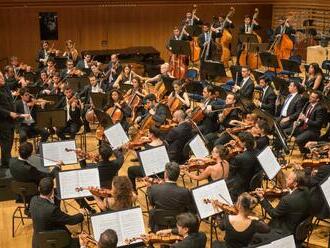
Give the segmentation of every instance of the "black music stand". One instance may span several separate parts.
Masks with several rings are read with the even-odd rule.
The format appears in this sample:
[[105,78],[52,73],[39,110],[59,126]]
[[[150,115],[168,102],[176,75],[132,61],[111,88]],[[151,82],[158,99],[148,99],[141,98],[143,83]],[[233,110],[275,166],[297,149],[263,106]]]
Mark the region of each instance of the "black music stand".
[[45,127],[49,128],[56,127],[65,127],[66,125],[67,118],[66,113],[66,111],[61,109],[55,109],[57,110],[52,110],[37,112],[36,115],[36,125],[40,127]]
[[42,89],[43,88],[37,85],[28,85],[27,88],[29,93],[34,96],[36,97],[40,94],[39,93]]
[[274,85],[276,89],[277,90],[279,91],[281,95],[285,95],[285,96],[289,94],[288,89],[289,82],[284,79],[277,77],[275,77],[273,81]]
[[189,25],[191,26],[186,26],[185,30],[188,32],[191,37],[198,37],[202,32],[202,27],[198,25]]
[[54,104],[46,104],[45,106],[45,110],[49,110],[54,109],[55,104],[59,102],[62,97],[63,96],[55,95],[43,95],[42,98],[43,99],[45,100],[54,102]]
[[236,81],[236,75],[237,77],[237,82],[241,82],[243,80],[241,70],[242,72],[242,66],[238,65],[234,65],[230,67],[230,70],[232,75],[233,81]]
[[268,52],[261,52],[259,54],[261,61],[262,65],[269,68],[274,68],[275,70],[275,75],[276,73],[276,69],[279,68],[279,63],[276,55],[273,54]]
[[203,88],[204,88],[202,83],[199,81],[192,81],[191,83],[187,84],[185,88],[188,93],[193,94],[202,95]]
[[206,60],[201,62],[202,64],[201,69],[202,67],[202,74],[203,72],[206,76],[206,79],[210,80],[212,78],[218,77],[222,77],[226,76],[226,74],[224,64],[223,64],[219,62],[208,60]]
[[78,92],[84,88],[84,86],[88,85],[89,83],[89,78],[87,77],[71,77],[66,79],[67,83],[71,86],[73,91]]
[[54,59],[56,66],[57,70],[61,70],[66,68],[67,57],[54,57]]
[[170,40],[169,45],[170,48],[172,53],[178,55],[183,55],[190,56],[191,54],[190,44],[189,41],[179,40]]
[[103,108],[106,104],[108,99],[108,95],[103,93],[91,93],[90,98],[91,96],[91,100],[94,106],[94,108],[99,109],[103,109]]
[[112,119],[111,118],[108,114],[103,111],[99,109],[94,109],[94,112],[97,117],[99,123],[102,127],[106,128],[113,125]]
[[288,71],[291,74],[296,74],[301,73],[300,67],[300,63],[296,61],[287,59],[281,59],[281,63],[284,71]]

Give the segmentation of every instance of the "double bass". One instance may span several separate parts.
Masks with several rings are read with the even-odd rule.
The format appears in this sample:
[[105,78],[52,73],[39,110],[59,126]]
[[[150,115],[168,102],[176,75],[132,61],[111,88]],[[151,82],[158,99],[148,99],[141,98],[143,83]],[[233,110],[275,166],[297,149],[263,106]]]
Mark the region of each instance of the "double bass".
[[[193,63],[199,61],[200,57],[200,53],[201,49],[198,44],[198,37],[193,37],[193,39],[190,43],[192,53],[191,54],[191,60]],[[195,3],[193,6],[192,17],[193,20],[197,11],[197,6]]]

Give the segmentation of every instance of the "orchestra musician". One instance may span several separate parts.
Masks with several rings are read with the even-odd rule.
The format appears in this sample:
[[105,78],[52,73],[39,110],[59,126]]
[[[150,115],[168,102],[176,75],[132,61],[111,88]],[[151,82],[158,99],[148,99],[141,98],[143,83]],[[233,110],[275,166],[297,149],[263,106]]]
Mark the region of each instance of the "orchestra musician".
[[168,105],[170,108],[170,110],[173,103],[174,103],[175,99],[177,99],[181,102],[180,103],[179,105],[181,109],[186,110],[190,107],[190,100],[187,92],[183,90],[183,86],[180,80],[174,80],[172,84],[173,86],[174,91],[171,92],[168,97]]
[[55,72],[52,79],[52,84],[53,82],[52,87],[53,85],[51,92],[50,90],[50,95],[64,96],[62,95],[64,94],[63,89],[64,85],[61,80],[59,72]]
[[270,86],[271,80],[267,77],[263,76],[259,78],[259,85],[262,89],[262,92],[261,99],[257,99],[254,103],[257,107],[261,109],[274,116],[275,112],[275,104],[277,96],[276,95],[274,92],[273,88]]
[[74,96],[71,86],[67,85],[64,91],[64,95],[60,101],[55,105],[55,108],[60,109],[64,109],[66,112],[66,126],[64,127],[59,127],[56,129],[56,133],[58,137],[62,140],[66,139],[65,138],[65,134],[69,134],[70,138],[70,139],[74,139],[77,132],[79,131],[82,124],[81,117],[81,109],[79,100]]
[[160,74],[158,74],[155,76],[151,78],[146,79],[145,82],[147,84],[161,81],[165,78],[172,78],[172,76],[170,74],[169,69],[170,71],[170,67],[169,63],[165,63],[160,66]]
[[[176,183],[180,174],[180,170],[179,165],[175,162],[168,162],[165,166],[164,178],[165,182],[161,184],[154,184],[149,187],[147,191],[148,198],[152,207],[156,210],[163,210],[174,211],[178,214],[186,212],[195,212],[195,208],[194,206],[191,192],[187,189],[179,186]],[[149,217],[149,221],[152,231],[159,230],[164,228],[155,222],[154,215],[158,212],[151,210]]]
[[124,65],[123,68],[122,72],[119,74],[113,85],[114,88],[120,89],[121,84],[132,85],[132,79],[135,78],[139,78],[139,80],[143,80],[144,78],[136,73],[132,70],[132,66],[127,64],[128,65]]
[[[28,92],[27,88],[21,88],[19,91],[21,98],[21,100],[16,101],[15,104],[17,113],[29,115],[29,118],[26,118],[19,122],[19,124],[18,128],[19,132],[20,142],[24,142],[29,138],[31,138],[40,135],[41,139],[40,142],[46,142],[50,134],[49,133],[47,129],[43,127],[38,127],[36,124],[36,112],[40,110],[36,105],[36,104],[30,93]],[[40,105],[42,110],[45,106],[45,103]]]
[[39,232],[57,230],[64,230],[69,234],[70,240],[70,247],[79,247],[79,241],[76,239],[72,239],[70,231],[67,229],[66,225],[75,225],[82,222],[86,213],[84,209],[79,209],[80,213],[73,215],[69,215],[62,211],[58,205],[54,204],[54,186],[53,179],[48,177],[41,179],[39,185],[39,189],[40,195],[33,197],[31,201],[29,211],[30,211],[33,224],[33,233],[32,248],[39,248],[38,234]]
[[91,54],[89,52],[85,52],[84,57],[81,61],[80,59],[76,65],[76,68],[82,71],[85,69],[89,69],[91,68],[92,58]]
[[97,62],[95,61],[94,60],[91,64],[91,71],[89,75],[90,76],[96,76],[94,77],[98,80],[97,81],[101,83],[101,86],[103,90],[104,92],[106,88],[106,86],[102,80],[103,76],[104,76],[102,71],[100,70]]
[[226,159],[229,153],[228,149],[222,145],[218,145],[213,148],[211,157],[216,161],[216,164],[207,166],[205,170],[204,170],[199,174],[197,175],[190,172],[189,173],[189,169],[183,169],[184,174],[191,178],[192,179],[200,181],[206,179],[208,179],[209,182],[227,178],[229,173],[229,164]]
[[[219,38],[220,34],[220,33],[213,32],[214,30],[213,26],[212,26],[208,23],[204,23],[202,26],[202,34],[199,35],[198,40],[198,44],[201,49],[201,61],[209,60],[216,61],[220,61],[220,54],[218,50],[218,48],[215,42],[215,38]],[[211,33],[210,31],[211,28]],[[202,72],[202,67],[201,70]]]
[[270,128],[266,120],[261,118],[259,118],[255,124],[251,129],[249,132],[255,137],[256,145],[256,150],[261,151],[269,145],[269,139],[267,135],[270,133]]
[[[234,215],[230,215],[226,214],[222,217],[220,221],[219,226],[221,230],[225,231],[224,241],[213,241],[212,247],[217,248],[231,248],[248,247],[256,233],[267,233],[271,230],[263,221],[257,220],[250,216],[253,209],[257,203],[257,199],[245,192],[240,195],[235,205],[238,212],[238,214]],[[214,204],[213,206],[220,212],[221,210]]]
[[[106,229],[105,231],[101,233],[99,241],[97,243],[97,247],[100,248],[117,248],[118,238],[117,233],[112,229]],[[87,248],[88,246],[88,238],[87,238],[89,235],[85,233],[83,233],[79,235],[79,238],[80,248]]]
[[191,213],[182,213],[176,217],[177,223],[177,227],[178,228],[161,230],[156,233],[158,235],[179,234],[183,237],[183,240],[176,243],[171,246],[173,248],[205,248],[207,239],[205,233],[201,232],[199,232],[199,222],[196,216]]
[[115,211],[122,210],[133,207],[133,205],[136,201],[137,197],[133,191],[133,187],[131,182],[127,176],[115,176],[112,181],[111,191],[111,195],[102,199],[98,196],[94,195],[93,196],[96,201],[97,204],[101,211]]
[[251,72],[250,68],[245,66],[243,66],[241,70],[242,75],[243,79],[242,80],[238,85],[234,85],[232,89],[232,90],[234,93],[238,93],[238,96],[241,98],[252,99],[254,90],[254,83],[250,76]]
[[16,90],[18,87],[18,79],[19,79],[16,75],[15,77],[15,72],[13,67],[9,65],[6,65],[4,69],[4,77],[5,83],[9,88],[12,91]]
[[266,234],[256,234],[255,237],[263,242],[270,241],[295,233],[297,227],[303,220],[309,216],[310,206],[310,194],[309,190],[305,186],[305,176],[303,171],[297,170],[292,170],[288,175],[286,179],[286,185],[289,189],[289,193],[282,197],[276,207],[273,207],[269,202],[264,196],[264,191],[260,188],[256,190],[261,205],[265,210],[267,214],[269,214],[272,219],[269,223],[271,229],[270,233]]
[[51,78],[54,74],[56,71],[55,62],[53,58],[51,57],[47,60],[47,64],[46,68],[42,69],[46,71],[48,77]]
[[41,48],[38,52],[36,60],[37,64],[38,62],[38,67],[40,70],[44,67],[45,67],[50,56],[53,56],[52,52],[49,46],[49,42],[47,41],[42,41],[41,44]]
[[60,71],[60,75],[62,79],[63,80],[69,77],[73,77],[75,76],[77,77],[82,76],[83,72],[78,69],[74,67],[74,61],[70,59],[69,58],[66,62],[66,69],[64,69]]
[[76,48],[75,47],[75,43],[71,40],[67,40],[65,44],[66,44],[65,51],[63,54],[63,57],[67,57],[69,59],[67,60],[72,60],[74,64],[75,65],[80,58],[79,54]]
[[35,86],[39,88],[40,88],[40,90],[39,94],[44,95],[49,95],[51,91],[53,86],[52,85],[51,79],[48,76],[46,71],[44,70],[43,69],[40,73],[40,78],[38,82],[37,82]]
[[[225,16],[221,15],[222,16],[218,16],[218,19],[214,25],[214,30],[215,28],[216,32],[220,32],[220,30],[216,30],[219,28],[223,26],[224,24],[224,28],[229,30],[230,29],[234,29],[235,27],[232,21],[228,19],[229,20],[225,20]],[[225,25],[224,23],[225,21]]]
[[202,24],[202,22],[200,18],[199,19],[194,11],[194,13],[190,11],[186,12],[186,15],[182,22],[182,26],[186,24],[186,25],[191,26],[198,25]]
[[181,40],[185,41],[192,40],[192,38],[189,33],[185,30],[185,26],[184,25],[181,31],[180,30],[178,27],[174,27],[173,32],[173,34],[170,38],[167,44],[167,48],[170,50],[172,50],[172,48],[170,46],[170,40]]
[[286,17],[285,16],[281,16],[279,19],[279,21],[280,25],[275,28],[274,33],[274,37],[281,36],[282,34],[286,34],[293,42],[295,41],[295,37],[294,35],[296,32],[290,24]]
[[306,90],[318,90],[322,91],[323,89],[323,84],[324,76],[322,70],[318,64],[316,63],[311,63],[308,68],[307,76],[306,73],[302,82],[302,87],[303,85]]
[[111,60],[107,66],[105,70],[104,78],[102,84],[103,86],[104,84],[104,90],[106,91],[110,91],[113,87],[113,85],[116,80],[120,74],[122,72],[123,68],[120,62],[117,54],[112,54],[111,56]]

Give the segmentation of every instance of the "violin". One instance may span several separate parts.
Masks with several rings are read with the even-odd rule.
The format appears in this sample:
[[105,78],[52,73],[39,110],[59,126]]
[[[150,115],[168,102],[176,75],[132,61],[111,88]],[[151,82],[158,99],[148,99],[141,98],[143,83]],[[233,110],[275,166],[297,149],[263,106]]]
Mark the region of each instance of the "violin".
[[89,153],[91,152],[85,152],[79,149],[73,149],[65,148],[65,151],[68,152],[75,152],[80,158],[85,159],[91,160],[95,162],[99,162],[100,160],[100,158],[99,154]]
[[82,239],[83,242],[87,248],[97,248],[98,246],[98,242],[90,235],[83,231],[79,234],[71,234],[72,238],[78,238]]
[[329,164],[330,162],[330,158],[324,158],[322,159],[305,159],[303,160],[301,165],[302,167],[306,167],[317,168],[323,165]]
[[137,139],[128,143],[127,144],[128,149],[137,149],[142,147],[146,145],[146,144],[151,142],[151,139],[147,137],[142,137],[139,139]]
[[235,206],[231,206],[227,204],[223,203],[216,199],[210,199],[206,198],[202,201],[206,204],[211,204],[218,208],[219,208],[223,211],[228,214],[237,215],[238,213],[238,211],[236,207]]
[[142,240],[146,245],[151,244],[157,244],[155,243],[162,244],[171,244],[176,242],[177,241],[183,240],[183,237],[182,237],[178,235],[169,234],[167,235],[159,235],[152,233],[148,234],[144,234],[139,236],[140,237],[135,237],[128,239],[124,240],[127,245],[139,240]]
[[104,198],[113,196],[110,189],[103,188],[99,188],[91,186],[88,187],[79,187],[75,188],[76,193],[77,192],[80,192],[86,190],[90,191],[91,194],[97,197],[102,197]]
[[180,166],[181,169],[185,169],[189,171],[199,170],[200,169],[204,169],[210,165],[212,165],[216,164],[216,161],[211,158],[204,158],[202,159],[191,159],[185,164]]
[[150,187],[151,185],[158,184],[163,184],[165,182],[164,179],[158,178],[148,177],[144,177],[142,178],[136,178],[136,181],[142,183],[143,185],[139,187],[141,188],[146,187]]
[[[281,197],[289,193],[289,189],[281,189],[274,187],[276,188],[268,188],[264,190],[264,195],[265,197],[269,197],[274,198]],[[253,191],[249,192],[249,194],[253,195],[257,195],[257,191]]]

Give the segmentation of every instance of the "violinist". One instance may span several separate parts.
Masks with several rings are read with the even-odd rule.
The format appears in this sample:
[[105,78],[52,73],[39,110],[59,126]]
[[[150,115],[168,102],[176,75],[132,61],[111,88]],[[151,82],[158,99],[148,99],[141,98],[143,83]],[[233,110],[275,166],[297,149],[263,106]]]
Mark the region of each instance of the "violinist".
[[95,199],[97,204],[101,211],[117,211],[122,210],[133,207],[134,204],[137,199],[137,197],[133,191],[133,189],[132,184],[127,176],[115,176],[112,181],[111,192],[111,196],[102,199],[98,196],[93,195],[94,199]]
[[257,204],[257,199],[251,196],[247,193],[242,193],[238,198],[235,206],[238,211],[238,215],[224,215],[220,221],[219,226],[221,230],[225,231],[224,241],[214,241],[211,247],[218,248],[237,248],[248,247],[253,238],[254,234],[259,233],[269,233],[270,229],[267,224],[261,221],[250,218],[252,210]]
[[212,159],[216,160],[216,164],[208,166],[203,172],[197,175],[189,172],[188,170],[183,170],[184,174],[191,178],[192,179],[200,181],[206,179],[208,179],[208,181],[214,181],[227,178],[229,173],[229,164],[226,160],[229,153],[228,149],[222,145],[218,145],[213,148],[212,153]]
[[102,84],[103,84],[105,88],[103,89],[106,91],[110,91],[113,87],[113,85],[116,80],[122,71],[123,70],[122,66],[120,62],[117,54],[112,54],[111,56],[111,60],[107,66],[105,70],[104,77]]
[[65,52],[63,53],[63,57],[67,57],[69,59],[67,60],[72,60],[74,64],[76,64],[80,57],[79,58],[79,54],[76,48],[75,47],[75,43],[71,40],[67,40],[66,43]]
[[81,108],[80,101],[76,98],[78,97],[74,96],[72,88],[69,85],[65,87],[64,91],[64,95],[60,101],[55,105],[55,108],[60,109],[64,109],[66,112],[66,126],[57,128],[56,133],[58,137],[62,140],[66,139],[65,138],[65,134],[69,134],[70,138],[71,139],[75,139],[75,134],[79,131],[82,124],[81,117]]
[[235,84],[232,89],[233,92],[239,94],[237,95],[241,98],[244,98],[252,100],[254,89],[254,83],[250,76],[251,75],[251,71],[249,67],[245,66],[243,66],[241,70],[242,76],[243,77],[242,81],[238,83],[238,85]]
[[50,90],[50,95],[52,95],[63,96],[64,92],[63,91],[64,84],[61,81],[60,75],[59,72],[55,72],[55,73],[52,79],[52,84],[53,82],[52,87],[53,85],[51,92]]
[[259,108],[274,116],[275,112],[275,104],[277,96],[276,95],[274,92],[273,88],[270,85],[271,81],[268,77],[262,76],[259,79],[259,85],[262,89],[262,92],[261,99],[256,99],[256,102],[254,99],[254,104]]
[[269,146],[269,139],[267,135],[270,133],[270,129],[268,124],[266,120],[264,119],[259,119],[255,124],[249,131],[255,138],[256,144],[256,150],[261,151],[268,146]]
[[276,207],[274,207],[270,204],[268,200],[264,198],[264,191],[261,189],[257,189],[257,195],[259,199],[261,205],[270,216],[272,218],[269,224],[271,232],[267,234],[259,234],[255,235],[256,239],[261,240],[261,242],[271,241],[287,235],[294,234],[298,225],[306,218],[309,216],[310,208],[310,194],[309,190],[305,186],[305,176],[303,171],[299,170],[292,170],[288,175],[286,179],[286,184],[289,189],[289,193],[282,197]]
[[36,86],[40,88],[41,89],[39,93],[42,95],[49,95],[52,89],[52,84],[51,80],[48,76],[46,71],[44,70],[43,69],[40,73],[40,78],[38,82],[37,81]]
[[[177,100],[181,103],[179,105],[181,109],[186,110],[189,108],[190,108],[190,100],[187,92],[184,91],[183,88],[181,81],[177,80],[176,80],[172,83],[174,91],[171,92],[168,97],[168,105],[171,111],[172,109],[173,108],[171,108],[174,103],[175,100]],[[173,110],[172,112],[176,110],[177,109]]]
[[[35,121],[36,119],[36,113],[38,110],[38,108],[35,103],[34,100],[31,95],[28,91],[27,88],[21,88],[19,91],[21,98],[22,99],[15,102],[16,108],[17,113],[30,115],[30,117],[22,120],[19,124],[18,130],[19,130],[20,143],[25,141],[29,138],[35,137],[39,135],[41,136],[41,142],[46,142],[50,134],[46,128],[37,126]],[[42,103],[41,108],[43,108],[46,106]]]
[[311,63],[308,68],[307,76],[306,74],[305,74],[302,84],[306,90],[318,90],[322,91],[323,89],[323,84],[324,76],[322,70],[319,65],[320,64],[315,63]]
[[78,77],[82,75],[84,73],[78,69],[74,67],[74,63],[73,60],[68,59],[66,62],[66,69],[64,69],[60,71],[60,75],[62,79],[63,80],[69,77]]
[[38,67],[40,70],[44,67],[46,66],[47,61],[50,56],[54,56],[54,54],[52,54],[52,52],[49,46],[49,42],[47,41],[42,41],[41,44],[41,48],[38,52],[36,62],[38,62]]
[[[117,233],[112,229],[106,229],[105,231],[101,233],[99,241],[97,243],[97,247],[100,248],[117,248],[118,238]],[[88,246],[89,241],[88,238],[89,235],[83,233],[79,235],[79,238],[80,248],[87,248]]]
[[144,78],[139,75],[132,70],[132,66],[127,64],[128,65],[124,65],[122,72],[119,75],[115,81],[113,85],[114,88],[120,89],[120,86],[121,84],[132,85],[132,79],[135,78],[139,78],[139,80],[143,80]]
[[173,248],[205,248],[206,246],[207,238],[204,232],[199,232],[199,222],[196,216],[191,213],[181,213],[183,214],[179,214],[176,218],[177,223],[177,227],[178,228],[161,230],[156,233],[158,235],[179,234],[183,237],[183,240],[176,243],[171,246]]
[[89,52],[85,52],[84,57],[82,60],[79,60],[76,66],[79,70],[84,71],[84,69],[90,69],[92,61],[92,57],[90,53]]
[[294,35],[296,31],[293,28],[288,21],[288,20],[285,16],[281,16],[279,20],[279,24],[281,24],[277,27],[276,28],[274,32],[274,37],[280,36],[284,34],[288,35],[288,36],[294,43],[295,37]]
[[99,68],[98,63],[95,61],[94,60],[91,64],[91,71],[89,75],[90,76],[94,76],[101,85],[101,86],[103,90],[104,92],[105,90],[106,85],[102,84],[103,73],[102,72]]
[[47,76],[50,78],[52,78],[54,74],[56,71],[55,62],[53,58],[51,57],[47,60],[47,64],[46,68],[43,69],[47,72]]

